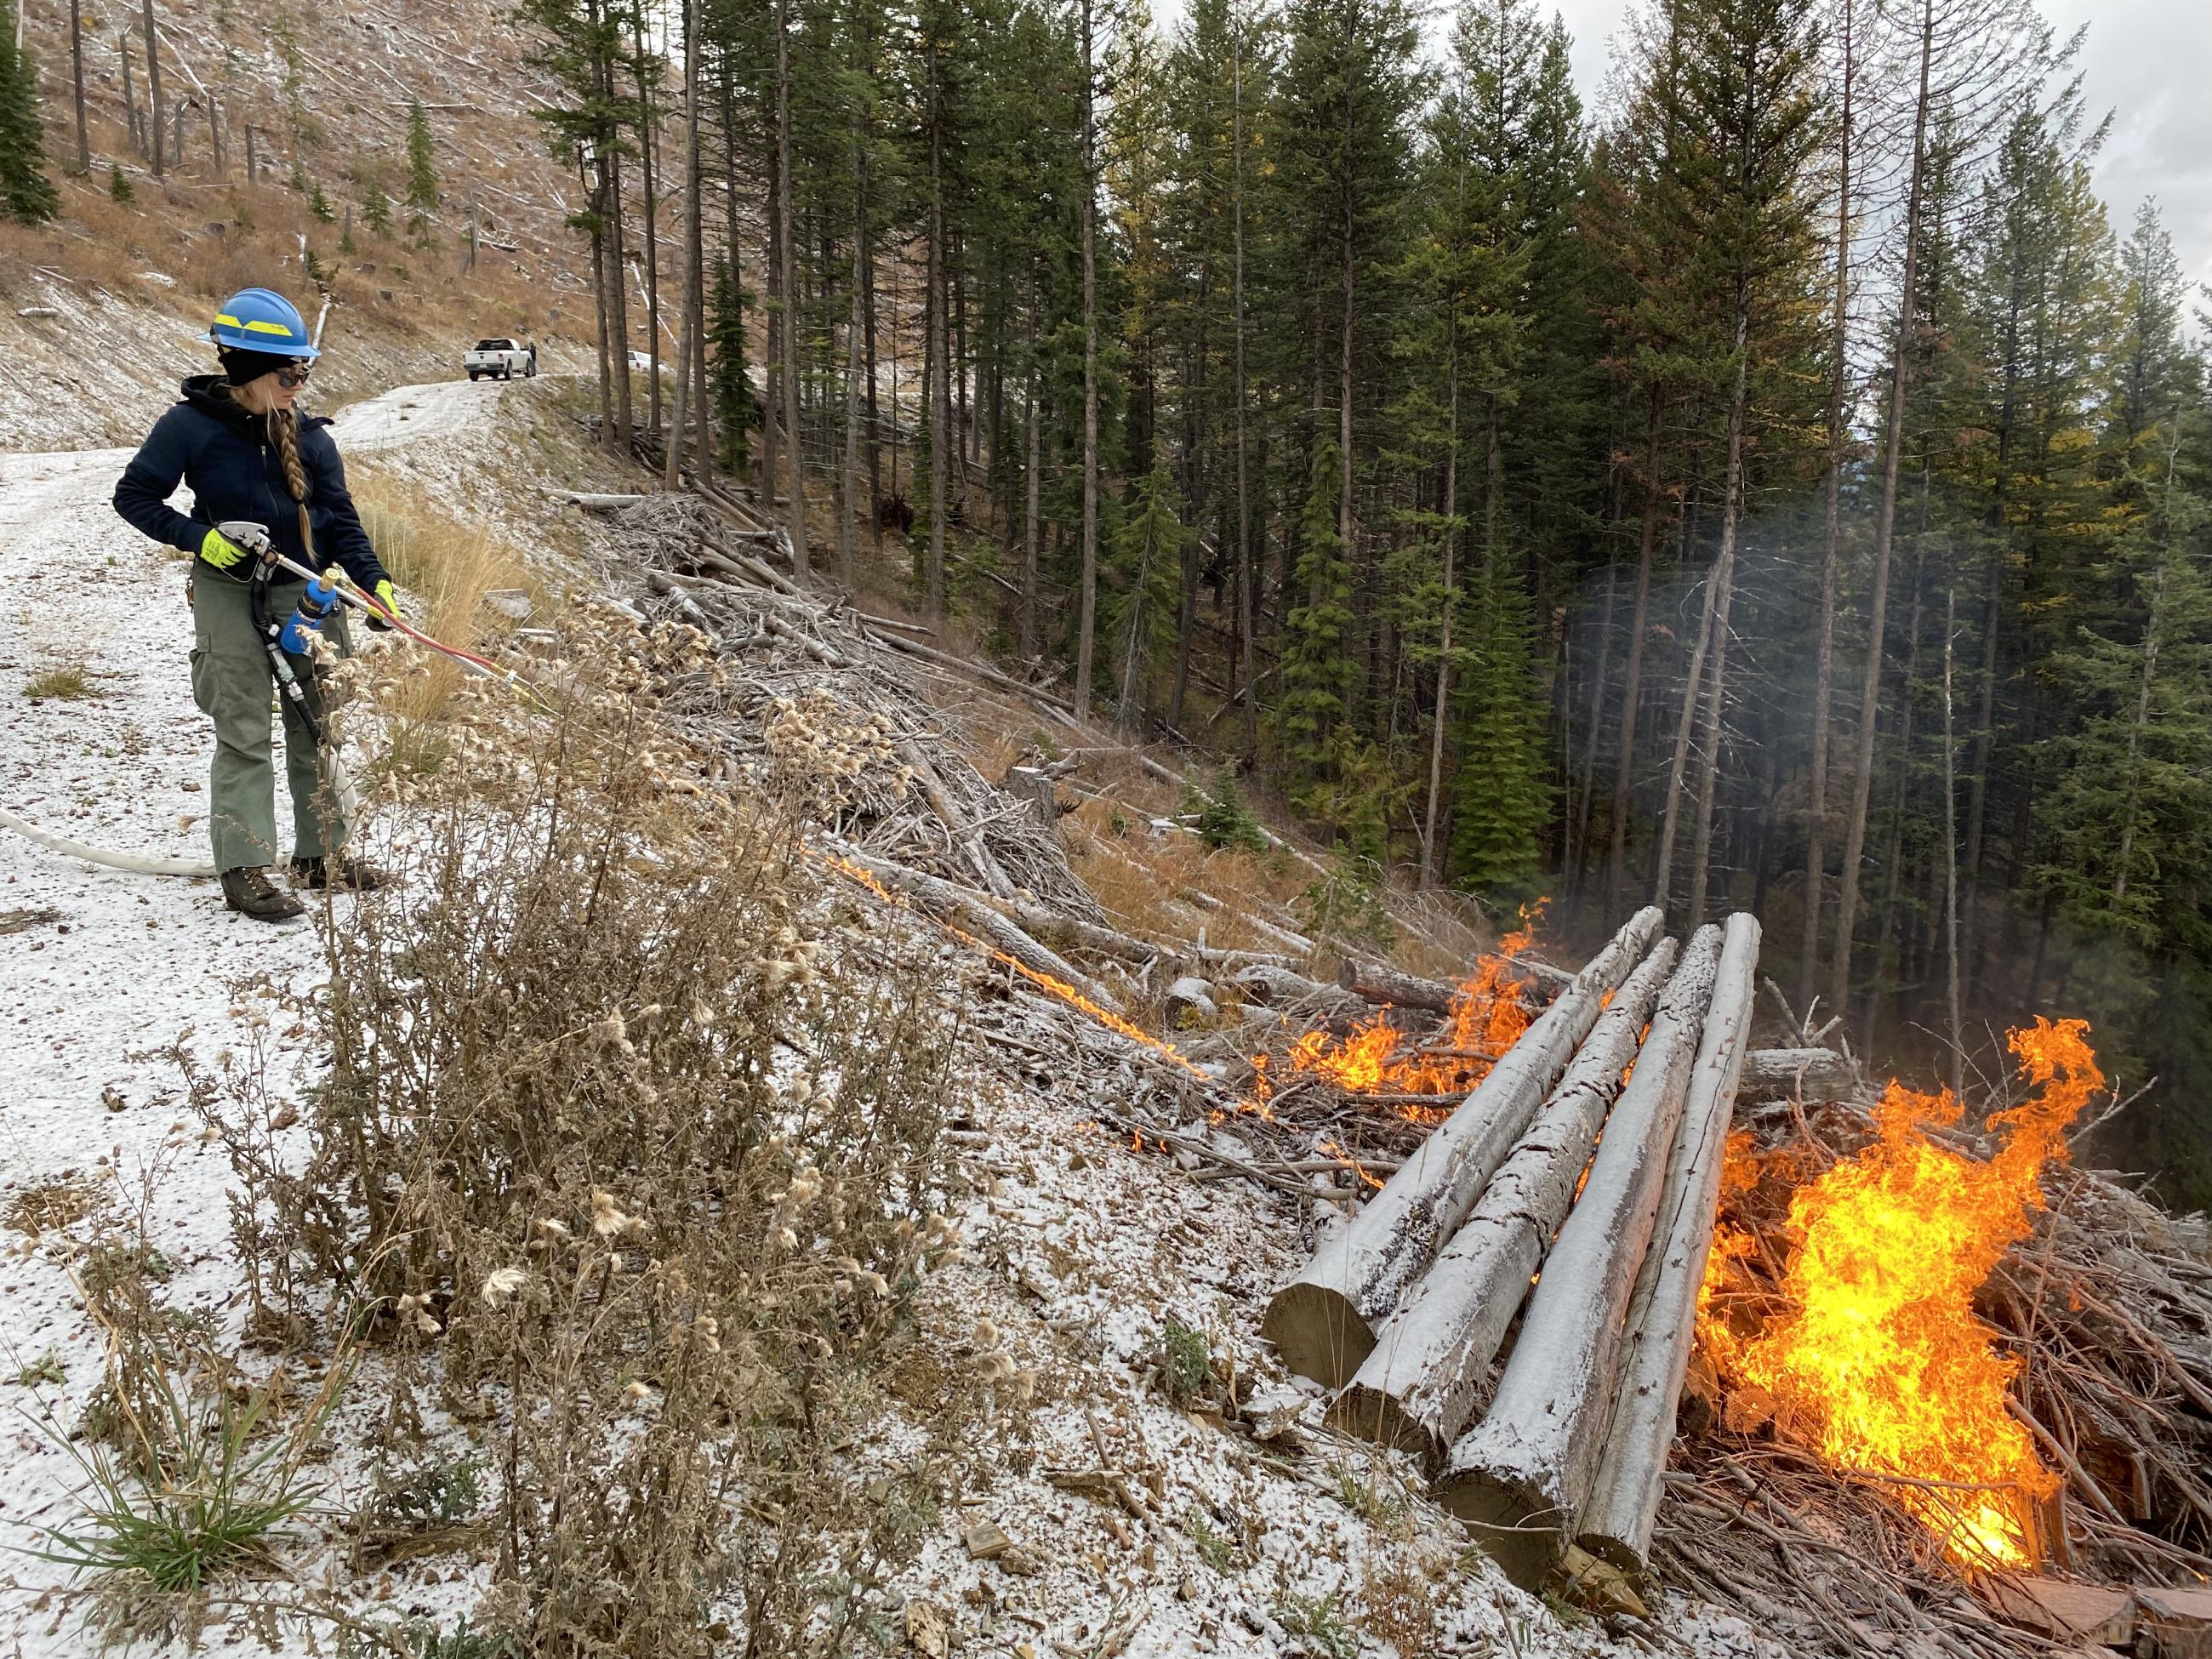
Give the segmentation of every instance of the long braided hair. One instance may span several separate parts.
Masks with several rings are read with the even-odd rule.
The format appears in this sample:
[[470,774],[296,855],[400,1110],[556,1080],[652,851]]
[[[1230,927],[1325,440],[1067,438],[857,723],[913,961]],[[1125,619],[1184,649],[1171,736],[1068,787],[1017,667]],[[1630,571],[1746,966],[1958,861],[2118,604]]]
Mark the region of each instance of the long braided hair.
[[290,493],[295,499],[306,563],[310,568],[320,568],[315,556],[308,505],[309,484],[298,447],[298,416],[295,410],[270,410],[265,417],[269,434],[279,453]]

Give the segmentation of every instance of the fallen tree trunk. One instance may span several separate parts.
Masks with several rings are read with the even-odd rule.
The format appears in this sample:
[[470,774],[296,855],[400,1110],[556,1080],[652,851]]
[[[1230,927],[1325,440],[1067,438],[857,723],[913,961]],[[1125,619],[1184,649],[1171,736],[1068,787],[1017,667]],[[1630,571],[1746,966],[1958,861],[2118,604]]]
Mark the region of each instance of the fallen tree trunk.
[[[1255,968],[1290,971],[1287,959],[1279,953],[1215,949],[1199,945],[1151,940],[1018,900],[1000,902],[998,906],[1041,943],[1058,950],[1084,950],[1141,967],[1156,963],[1188,964],[1210,975],[1232,973]],[[1315,986],[1325,994],[1328,988]]]
[[1251,1000],[1274,1009],[1300,1004],[1332,1015],[1364,1016],[1367,1006],[1361,1000],[1290,969],[1257,962],[1234,973],[1232,981]]
[[1851,1098],[1858,1085],[1856,1070],[1845,1055],[1825,1047],[1750,1049],[1743,1057],[1739,1091],[1749,1098],[1800,1098],[1807,1102],[1834,1102]]
[[1681,1390],[1694,1338],[1696,1313],[1715,1224],[1726,1142],[1751,1022],[1761,929],[1753,916],[1739,912],[1729,918],[1712,995],[1660,1203],[1656,1231],[1631,1304],[1620,1382],[1604,1456],[1577,1535],[1581,1547],[1626,1571],[1645,1568]]
[[1540,1588],[1567,1545],[1594,1481],[1610,1416],[1624,1319],[1651,1237],[1667,1165],[1717,972],[1722,929],[1710,925],[1694,935],[1668,987],[1572,1210],[1547,1257],[1495,1399],[1482,1420],[1455,1445],[1434,1489],[1437,1500],[1470,1525],[1488,1554],[1524,1589]]
[[1375,1003],[1425,1010],[1443,1014],[1450,1012],[1456,994],[1456,988],[1382,965],[1346,957],[1340,965],[1337,981],[1340,988]]
[[1674,940],[1662,940],[1613,998],[1535,1119],[1484,1191],[1474,1212],[1377,1338],[1374,1351],[1328,1413],[1328,1425],[1357,1437],[1416,1450],[1433,1471],[1468,1423],[1508,1326],[1522,1303],[1544,1251],[1573,1203],[1576,1185],[1679,952]]
[[1472,1210],[1479,1196],[1598,1018],[1603,997],[1620,985],[1660,933],[1664,919],[1656,908],[1645,908],[1630,920],[1419,1150],[1357,1214],[1325,1240],[1307,1267],[1271,1299],[1261,1328],[1287,1367],[1334,1389],[1356,1372],[1375,1346],[1374,1333]]
[[[1460,988],[1384,966],[1346,957],[1339,966],[1339,987],[1372,1003],[1419,1009],[1443,1014],[1452,1013]],[[1529,981],[1559,984],[1571,983],[1575,975],[1547,963],[1516,957],[1505,963],[1507,974]]]
[[1030,971],[1061,981],[1115,1015],[1122,1012],[1113,993],[1030,937],[991,906],[982,895],[973,893],[940,878],[865,854],[844,844],[836,844],[838,857],[878,880],[911,896],[941,921],[973,932],[986,944]]

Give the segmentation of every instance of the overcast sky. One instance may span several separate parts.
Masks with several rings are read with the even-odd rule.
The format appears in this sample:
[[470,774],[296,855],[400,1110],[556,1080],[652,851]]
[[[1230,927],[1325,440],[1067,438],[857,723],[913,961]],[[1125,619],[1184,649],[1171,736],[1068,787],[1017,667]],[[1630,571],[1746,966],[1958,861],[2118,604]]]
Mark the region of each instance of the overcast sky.
[[[2043,0],[2044,13],[2062,38],[2083,22],[2090,26],[2081,58],[2086,100],[2094,118],[2112,112],[2112,131],[2094,171],[2116,234],[2125,237],[2141,201],[2154,196],[2185,270],[2195,282],[2212,282],[2212,4],[2204,0]],[[1596,103],[1604,81],[1612,35],[1627,9],[1626,0],[1553,0],[1575,39],[1576,79],[1587,104]]]

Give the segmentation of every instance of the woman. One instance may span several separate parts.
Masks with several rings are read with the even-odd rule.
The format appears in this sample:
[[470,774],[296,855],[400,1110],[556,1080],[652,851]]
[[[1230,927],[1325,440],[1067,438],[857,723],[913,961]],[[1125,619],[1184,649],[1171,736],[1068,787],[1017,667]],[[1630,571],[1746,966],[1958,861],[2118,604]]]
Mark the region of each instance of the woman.
[[[256,558],[216,527],[234,520],[264,525],[276,550],[312,570],[332,556],[355,584],[397,612],[396,594],[353,506],[327,418],[303,418],[293,407],[317,356],[300,313],[279,295],[259,288],[240,291],[223,305],[210,331],[222,373],[186,378],[181,399],[159,419],[118,483],[112,501],[119,514],[147,536],[195,556],[185,589],[195,618],[190,672],[196,705],[215,722],[216,746],[210,776],[211,840],[226,904],[255,921],[280,921],[301,915],[305,905],[268,878],[277,845],[270,714],[275,670],[254,619],[252,578]],[[292,700],[282,697],[288,779],[295,829],[291,867],[295,885],[366,890],[381,884],[381,872],[344,854],[347,830],[329,763]],[[267,587],[266,615],[281,623],[291,614],[307,584],[280,568]],[[181,479],[193,495],[190,516],[166,505]]]

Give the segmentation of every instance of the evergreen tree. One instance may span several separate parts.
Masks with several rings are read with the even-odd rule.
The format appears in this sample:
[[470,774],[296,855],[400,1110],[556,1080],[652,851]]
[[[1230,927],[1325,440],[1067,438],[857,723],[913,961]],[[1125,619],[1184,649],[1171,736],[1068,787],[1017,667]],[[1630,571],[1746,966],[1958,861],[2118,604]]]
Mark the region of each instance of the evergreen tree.
[[759,410],[745,367],[745,295],[738,283],[726,251],[717,262],[710,308],[708,342],[712,353],[708,368],[715,424],[720,435],[721,465],[735,472],[750,465],[751,430],[759,422]]
[[1453,884],[1496,902],[1518,902],[1541,894],[1541,835],[1551,817],[1552,803],[1545,750],[1545,724],[1526,591],[1506,560],[1493,560],[1481,571],[1468,596],[1464,636],[1471,641],[1458,702],[1458,751],[1467,757],[1457,775],[1447,871]]
[[308,205],[311,214],[318,220],[326,223],[335,222],[336,215],[319,179],[313,183]]
[[1181,570],[1188,534],[1180,518],[1181,504],[1165,467],[1158,466],[1134,483],[1111,541],[1107,574],[1111,584],[1102,595],[1101,612],[1111,660],[1117,672],[1121,724],[1134,726],[1145,684],[1176,642]]
[[27,46],[18,49],[14,5],[0,4],[0,212],[24,224],[41,223],[58,216],[58,194],[46,175],[42,123],[40,112],[35,66]]
[[1293,577],[1299,599],[1288,611],[1284,633],[1281,676],[1284,690],[1274,713],[1277,731],[1296,779],[1309,783],[1328,763],[1335,732],[1347,720],[1355,670],[1346,645],[1356,619],[1351,607],[1352,580],[1340,530],[1340,462],[1335,440],[1326,435],[1316,444],[1300,528],[1302,549]]
[[380,239],[389,239],[392,224],[392,204],[380,184],[373,179],[368,185],[362,202],[362,217],[369,230]]
[[128,204],[135,199],[135,187],[121,168],[119,162],[112,162],[109,191],[112,198],[118,203]]
[[426,233],[429,216],[436,211],[440,199],[433,143],[426,112],[418,98],[410,101],[407,145],[409,178],[404,200],[410,213],[410,229],[417,235]]

